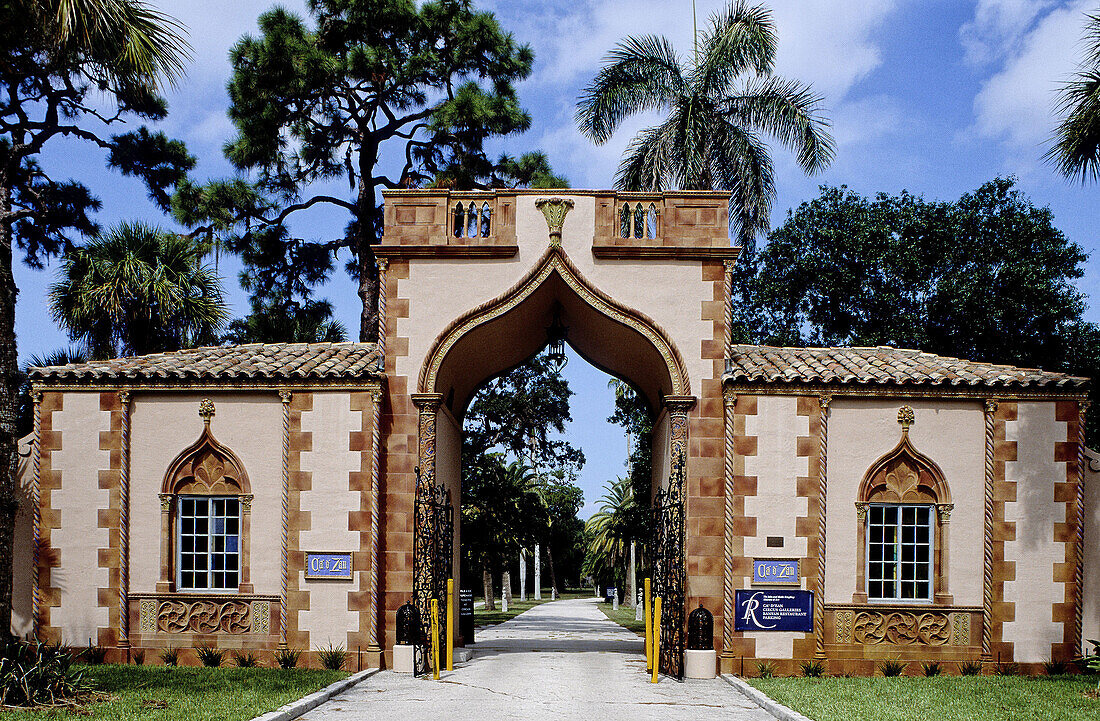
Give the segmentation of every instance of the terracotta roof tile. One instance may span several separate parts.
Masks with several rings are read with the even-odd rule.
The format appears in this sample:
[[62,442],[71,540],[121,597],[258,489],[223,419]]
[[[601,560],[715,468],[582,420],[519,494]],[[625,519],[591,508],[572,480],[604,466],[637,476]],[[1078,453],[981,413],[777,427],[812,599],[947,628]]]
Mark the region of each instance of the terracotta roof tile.
[[372,343],[275,343],[209,347],[68,365],[30,368],[30,378],[37,381],[76,382],[161,380],[288,380],[376,378],[380,376],[378,346]]
[[767,382],[880,385],[933,385],[1076,389],[1086,385],[1089,379],[1054,372],[975,362],[917,351],[884,346],[876,347],[803,348],[736,345],[727,367],[726,378],[736,382]]

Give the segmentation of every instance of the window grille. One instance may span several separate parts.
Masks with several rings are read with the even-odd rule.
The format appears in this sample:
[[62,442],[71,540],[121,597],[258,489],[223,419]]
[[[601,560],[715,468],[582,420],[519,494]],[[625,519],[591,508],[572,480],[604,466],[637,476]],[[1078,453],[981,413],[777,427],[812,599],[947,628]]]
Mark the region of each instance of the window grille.
[[240,499],[233,497],[198,497],[184,496],[180,498],[178,525],[179,573],[178,584],[179,590],[205,591],[222,591],[237,590],[239,582],[240,526]]

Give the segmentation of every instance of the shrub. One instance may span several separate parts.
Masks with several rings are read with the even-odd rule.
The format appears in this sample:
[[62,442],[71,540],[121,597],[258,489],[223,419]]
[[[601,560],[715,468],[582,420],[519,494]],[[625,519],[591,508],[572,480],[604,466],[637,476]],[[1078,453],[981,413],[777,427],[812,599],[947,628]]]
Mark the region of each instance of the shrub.
[[800,668],[801,672],[804,677],[813,678],[821,677],[825,671],[825,666],[824,661],[816,660],[814,661],[805,661],[800,664]]
[[1063,675],[1069,673],[1069,664],[1066,660],[1053,659],[1043,662],[1044,673],[1049,676]]
[[994,670],[995,675],[1002,676],[1015,676],[1019,675],[1019,665],[1012,662],[1005,662],[997,664]]
[[758,678],[771,678],[775,676],[775,664],[771,662],[762,661],[757,664]]
[[343,670],[347,657],[347,652],[343,646],[336,646],[330,643],[328,647],[318,649],[318,657],[323,668],[329,670],[338,671]]
[[217,648],[210,644],[201,644],[195,648],[196,654],[201,662],[206,667],[216,668],[221,666],[224,660],[226,651]]
[[897,660],[886,660],[879,664],[879,669],[884,677],[894,677],[901,676],[908,666],[908,663]]
[[90,638],[88,646],[81,654],[89,665],[100,665],[104,663],[108,652],[108,648],[94,644]]
[[274,654],[275,661],[281,669],[292,669],[296,667],[299,661],[302,651],[288,648],[286,649],[278,649]]
[[144,665],[145,657],[145,649],[138,649],[133,651],[132,652],[131,657],[135,665]]
[[170,646],[169,646],[161,652],[160,657],[165,666],[178,666],[180,649]]
[[[1094,674],[1100,673],[1100,641],[1094,640],[1087,640],[1093,646],[1092,653],[1082,658],[1082,663],[1087,673]],[[1097,687],[1097,692],[1100,693],[1100,680],[1098,680]]]
[[13,706],[32,706],[44,704],[54,705],[75,700],[88,693],[88,688],[80,671],[73,668],[74,657],[59,645],[11,640],[0,645],[0,705]]
[[254,653],[250,652],[246,652],[244,653],[235,651],[232,655],[233,661],[235,666],[241,668],[251,668],[259,666],[258,659]]
[[941,664],[938,662],[927,662],[921,664],[921,669],[924,676],[929,677],[933,677],[941,675],[943,670]]
[[966,661],[959,664],[960,675],[967,676],[977,676],[982,674],[982,662],[975,660],[970,661]]

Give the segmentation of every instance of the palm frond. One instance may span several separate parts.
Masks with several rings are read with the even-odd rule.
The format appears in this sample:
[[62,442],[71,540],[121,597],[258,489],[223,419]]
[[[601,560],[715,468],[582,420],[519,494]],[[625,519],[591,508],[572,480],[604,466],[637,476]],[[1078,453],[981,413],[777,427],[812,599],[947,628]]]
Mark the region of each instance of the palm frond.
[[796,153],[799,165],[809,174],[820,173],[835,157],[835,143],[828,129],[831,124],[822,111],[823,97],[813,92],[811,87],[799,81],[770,76],[766,78],[747,80],[738,95],[731,97],[725,104],[724,113],[733,123],[759,130],[771,136]]
[[738,0],[712,16],[710,28],[705,31],[701,40],[701,54],[698,65],[691,74],[692,84],[699,92],[707,94],[723,92],[734,78],[744,74],[768,75],[773,71],[778,43],[778,39],[770,9],[763,5],[749,6],[745,0]]
[[1045,155],[1045,159],[1053,163],[1062,174],[1071,179],[1079,178],[1082,182],[1100,179],[1100,69],[1081,72],[1063,87],[1057,110],[1065,116],[1057,127],[1055,144]]
[[628,146],[616,175],[615,186],[620,190],[658,192],[668,188],[668,174],[675,162],[672,138],[664,125],[642,130],[633,138]]
[[605,59],[606,64],[582,93],[577,105],[576,120],[582,133],[598,144],[608,141],[625,118],[631,115],[668,104],[685,90],[685,82],[680,61],[668,39],[660,36],[647,35],[639,37],[629,37],[616,46]]
[[743,245],[749,245],[754,241],[756,234],[767,229],[770,211],[776,195],[774,179],[774,168],[767,147],[757,134],[746,128],[727,123],[721,135],[723,142],[716,150],[714,160],[715,172],[722,187],[731,192],[730,210],[731,227]]

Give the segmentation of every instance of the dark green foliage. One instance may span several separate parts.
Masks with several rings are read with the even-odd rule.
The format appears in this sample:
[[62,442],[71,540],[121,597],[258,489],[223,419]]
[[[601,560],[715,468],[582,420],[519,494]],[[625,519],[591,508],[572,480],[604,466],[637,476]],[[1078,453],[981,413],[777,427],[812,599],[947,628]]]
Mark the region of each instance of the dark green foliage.
[[937,662],[923,662],[921,665],[921,670],[924,676],[929,677],[938,676],[942,674],[943,670],[941,663]]
[[251,652],[246,652],[234,651],[232,654],[232,659],[235,666],[239,668],[253,668],[258,666],[258,659],[255,653]]
[[698,39],[698,50],[685,64],[666,37],[649,35],[627,37],[608,54],[604,66],[583,93],[575,116],[582,133],[601,145],[611,139],[626,118],[637,113],[657,111],[667,116],[660,125],[640,131],[628,147],[615,181],[619,188],[629,190],[729,190],[732,195],[730,203],[731,223],[744,244],[750,246],[757,233],[767,228],[770,209],[775,197],[774,168],[764,136],[769,136],[794,151],[799,165],[808,173],[818,172],[831,162],[835,147],[821,109],[822,100],[808,85],[773,75],[778,40],[770,11],[763,5],[750,6],[745,0],[734,0],[715,14]]
[[146,654],[144,649],[137,649],[132,652],[131,657],[135,665],[144,665],[145,659]]
[[328,670],[337,671],[343,670],[348,655],[346,649],[342,646],[330,644],[326,647],[318,649],[318,658],[323,668]]
[[[305,300],[281,289],[294,275],[328,276],[336,252],[346,248],[354,258],[348,269],[359,282],[364,308],[359,337],[371,341],[376,333],[377,272],[371,246],[378,242],[382,228],[380,189],[421,186],[453,167],[480,177],[493,171],[483,149],[486,138],[526,130],[531,119],[520,107],[512,84],[530,74],[533,54],[504,31],[491,13],[477,12],[467,0],[314,0],[306,20],[278,7],[259,16],[259,34],[242,38],[231,50],[230,113],[238,134],[226,147],[226,156],[240,171],[251,173],[256,182],[220,181],[204,187],[184,183],[174,202],[177,219],[222,238],[228,247],[243,251],[255,243],[276,242],[300,260],[276,265],[282,279],[261,278],[252,294],[265,303],[276,297]],[[344,237],[323,239],[292,238],[282,231],[283,221],[294,213],[321,204],[342,209],[349,216]],[[377,168],[382,152],[407,159],[399,171],[389,177]],[[347,196],[318,193],[310,188],[335,179],[348,183]],[[246,263],[254,270],[265,265]]]
[[73,668],[73,658],[69,651],[59,646],[42,643],[11,640],[0,646],[0,706],[31,706],[73,701],[89,690],[80,671]]
[[214,342],[228,315],[220,281],[212,269],[202,263],[204,252],[193,240],[140,223],[123,223],[65,255],[57,282],[50,286],[50,313],[74,340],[80,340],[94,358],[110,358],[122,355],[170,351]]
[[1001,676],[1015,676],[1020,674],[1020,668],[1018,664],[1013,662],[1002,662],[997,664],[994,669],[994,675]]
[[812,661],[805,661],[800,664],[800,670],[803,677],[812,678],[818,678],[824,675],[825,669],[825,662],[818,660],[814,660]]
[[963,676],[974,676],[981,675],[983,670],[983,666],[981,662],[976,660],[966,661],[958,664],[960,673]]
[[203,666],[213,668],[217,668],[221,666],[225,659],[226,651],[218,648],[211,644],[201,644],[195,647],[196,654]]
[[894,677],[901,676],[905,671],[909,664],[899,660],[889,659],[881,662],[878,668],[884,677]]
[[21,370],[19,392],[17,400],[18,406],[18,425],[17,436],[21,438],[33,431],[33,412],[34,408],[28,371],[32,367],[63,365],[71,363],[81,363],[87,360],[87,353],[83,348],[71,347],[54,351],[44,355],[32,355]]
[[296,667],[302,654],[301,650],[287,648],[283,649],[279,649],[274,652],[274,658],[278,666],[283,669],[292,669]]
[[88,665],[99,665],[104,663],[108,652],[108,648],[94,643],[90,638],[88,645],[80,654]]
[[757,663],[757,674],[759,678],[771,678],[775,676],[776,665],[772,662],[762,661]]
[[1044,662],[1043,665],[1044,671],[1046,675],[1051,676],[1063,675],[1069,672],[1070,665],[1067,661],[1060,659],[1051,659]]
[[637,540],[641,540],[637,520],[647,506],[640,503],[634,494],[630,479],[619,478],[605,486],[605,492],[601,498],[599,510],[588,519],[585,529],[588,542],[588,548],[583,569],[584,574],[596,580],[599,586],[610,584],[624,590],[628,587],[626,577],[630,543]]
[[222,338],[223,342],[233,344],[290,342],[295,343],[342,342],[347,340],[347,331],[343,324],[332,317],[333,309],[327,301],[304,300],[304,302],[267,300],[254,296],[250,299],[251,311],[249,315],[231,322],[228,331]]
[[168,646],[161,652],[160,657],[164,665],[172,667],[178,666],[180,651],[178,648],[172,646]]
[[[1086,301],[1074,282],[1082,276],[1086,255],[1080,246],[1068,240],[1054,225],[1050,209],[1036,207],[1016,189],[1013,178],[998,178],[953,202],[929,201],[905,192],[868,199],[844,188],[822,187],[820,197],[800,205],[772,235],[763,251],[744,253],[734,304],[736,342],[807,346],[895,346],[977,361],[1011,364],[1091,376],[1100,372],[1100,330],[1082,319]],[[1089,438],[1097,438],[1096,408],[1089,413]]]

